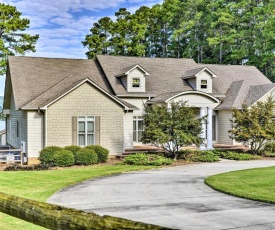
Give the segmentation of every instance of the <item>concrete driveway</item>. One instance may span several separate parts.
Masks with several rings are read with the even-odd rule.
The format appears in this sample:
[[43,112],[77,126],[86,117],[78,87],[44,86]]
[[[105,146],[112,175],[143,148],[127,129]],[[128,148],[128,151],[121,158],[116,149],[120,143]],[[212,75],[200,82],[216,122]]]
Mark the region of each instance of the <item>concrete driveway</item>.
[[225,172],[249,168],[275,166],[275,160],[262,160],[242,162],[224,160],[217,163],[207,163],[173,167],[153,170],[125,173],[114,176],[90,180],[78,184],[64,189],[58,192],[49,198],[48,202],[78,209],[88,212],[93,212],[103,215],[110,215],[143,222],[165,226],[177,229],[197,230],[201,229],[206,230],[211,229],[255,229],[259,230],[266,229],[275,229],[275,205],[252,201],[234,197],[217,192],[204,184],[204,179],[208,176]]

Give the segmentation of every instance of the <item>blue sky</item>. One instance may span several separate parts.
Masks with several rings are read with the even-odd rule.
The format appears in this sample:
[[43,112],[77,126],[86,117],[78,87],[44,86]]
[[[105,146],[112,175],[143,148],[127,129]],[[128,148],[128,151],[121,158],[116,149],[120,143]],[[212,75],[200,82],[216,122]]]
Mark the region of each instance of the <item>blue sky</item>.
[[[18,11],[22,12],[22,17],[30,19],[30,27],[25,32],[32,34],[39,34],[40,37],[36,45],[36,53],[27,53],[28,56],[50,57],[71,58],[86,58],[85,54],[86,50],[81,43],[85,38],[93,24],[95,22],[102,17],[108,16],[113,19],[115,18],[114,14],[119,8],[123,7],[127,8],[132,14],[140,7],[144,5],[150,7],[155,4],[164,2],[161,0],[83,0],[0,0],[1,3],[12,5],[16,7]],[[4,80],[1,76],[0,85],[0,95],[3,95],[4,84]]]

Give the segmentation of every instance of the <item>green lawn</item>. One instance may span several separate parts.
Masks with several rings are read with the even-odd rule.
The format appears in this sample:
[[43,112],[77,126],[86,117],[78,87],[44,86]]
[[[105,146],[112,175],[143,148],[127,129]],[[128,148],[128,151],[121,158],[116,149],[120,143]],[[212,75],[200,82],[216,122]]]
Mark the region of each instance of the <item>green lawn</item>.
[[[36,171],[5,172],[0,172],[0,191],[9,194],[40,201],[46,201],[48,197],[57,191],[65,187],[87,179],[124,172],[131,171],[154,168],[156,167],[142,166],[134,166],[120,165],[114,166],[109,165],[105,166],[96,166],[82,167],[70,168],[58,170]],[[15,218],[9,216],[4,214],[0,213],[0,230],[34,230],[46,229]]]
[[205,183],[207,184],[216,190],[232,195],[249,199],[261,201],[271,203],[275,203],[275,167],[268,167],[266,168],[262,168],[245,170],[237,171],[211,176],[205,179]]

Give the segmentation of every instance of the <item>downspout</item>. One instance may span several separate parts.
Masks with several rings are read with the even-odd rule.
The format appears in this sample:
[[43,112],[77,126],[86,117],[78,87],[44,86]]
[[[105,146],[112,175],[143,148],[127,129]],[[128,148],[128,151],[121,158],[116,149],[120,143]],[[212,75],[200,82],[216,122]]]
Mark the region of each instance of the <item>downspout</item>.
[[42,139],[42,148],[47,147],[45,146],[46,144],[46,125],[45,114],[45,110],[42,110],[39,106],[38,108],[38,114],[42,116],[42,125],[41,123],[42,127],[42,136],[43,134]]

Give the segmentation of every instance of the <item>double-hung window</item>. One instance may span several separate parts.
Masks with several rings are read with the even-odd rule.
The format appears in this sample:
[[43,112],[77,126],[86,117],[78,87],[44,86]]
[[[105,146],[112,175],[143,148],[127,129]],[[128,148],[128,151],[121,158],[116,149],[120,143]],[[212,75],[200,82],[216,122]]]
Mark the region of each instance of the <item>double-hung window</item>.
[[132,87],[135,88],[139,88],[140,86],[140,78],[133,78],[132,81]]
[[133,119],[133,141],[136,142],[141,142],[141,140],[142,134],[144,130],[143,123],[143,116],[134,116]]
[[91,145],[95,143],[95,117],[93,116],[79,116],[77,119],[78,145],[80,146],[84,146]]
[[207,89],[207,80],[201,80],[201,89]]

